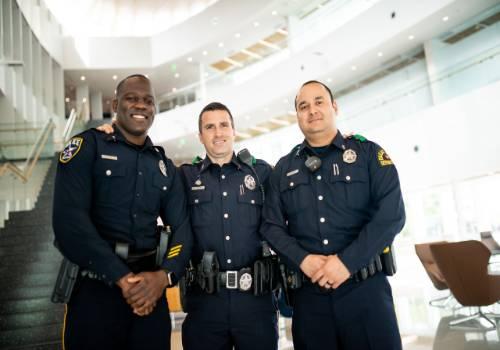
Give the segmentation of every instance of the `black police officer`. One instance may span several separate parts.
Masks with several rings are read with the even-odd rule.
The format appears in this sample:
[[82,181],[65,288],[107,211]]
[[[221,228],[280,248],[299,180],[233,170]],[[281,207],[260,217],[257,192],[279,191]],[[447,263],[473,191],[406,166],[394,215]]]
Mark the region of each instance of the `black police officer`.
[[[155,266],[152,255],[158,243],[156,232],[158,215],[173,228],[174,235],[190,235],[190,227],[186,207],[186,199],[180,175],[161,147],[154,146],[147,135],[155,117],[155,105],[152,87],[146,76],[134,75],[126,78],[118,84],[112,110],[117,114],[114,135],[107,135],[94,130],[88,130],[71,139],[60,155],[56,179],[54,199],[53,224],[57,245],[65,257],[79,266],[82,273],[66,308],[63,336],[63,342],[66,349],[170,349],[170,318],[165,296],[165,288],[169,284],[167,271]],[[117,244],[128,245],[130,259],[124,260],[114,253]]]
[[[225,276],[225,281],[218,280],[215,293],[209,294],[197,283],[188,288],[185,298],[185,310],[187,315],[182,328],[182,336],[183,348],[187,350],[222,349],[277,349],[278,334],[276,308],[272,293],[268,292],[258,297],[252,293],[255,281],[250,282],[251,270],[255,261],[262,257],[261,238],[258,232],[261,221],[261,213],[263,198],[260,185],[265,183],[271,171],[271,167],[263,160],[256,160],[253,165],[256,175],[249,166],[235,156],[233,149],[235,134],[233,118],[229,109],[224,104],[213,102],[204,107],[199,116],[199,138],[206,151],[206,157],[202,159],[198,158],[190,165],[185,165],[181,167],[186,188],[193,235],[192,240],[182,243],[182,250],[191,249],[193,266],[199,266],[204,252],[212,251],[216,253],[219,263],[220,272],[218,278]],[[176,270],[175,265],[186,266],[185,258],[177,255],[178,249],[174,244],[169,252],[166,266]],[[228,281],[232,270],[236,278],[232,287]],[[248,276],[244,276],[240,271],[248,271]]]
[[300,269],[307,276],[303,287],[294,291],[294,308],[292,330],[295,349],[402,349],[390,286],[385,275],[380,272],[358,283],[350,276],[367,265],[389,245],[404,226],[405,214],[397,171],[390,158],[380,146],[361,137],[344,138],[336,127],[337,105],[328,87],[317,81],[309,81],[302,86],[295,101],[299,126],[305,137],[304,142],[293,149],[290,153],[279,160],[270,178],[263,215],[262,235],[271,245],[290,262],[292,268]]

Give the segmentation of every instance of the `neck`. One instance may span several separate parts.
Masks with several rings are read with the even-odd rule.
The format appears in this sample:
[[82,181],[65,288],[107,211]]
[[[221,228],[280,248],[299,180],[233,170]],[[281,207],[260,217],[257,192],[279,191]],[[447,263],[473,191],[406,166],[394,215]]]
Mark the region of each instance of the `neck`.
[[139,136],[133,135],[125,130],[117,123],[116,122],[116,126],[120,131],[128,142],[135,145],[140,146],[144,145],[145,141],[147,137],[147,134]]
[[219,157],[215,157],[207,153],[207,155],[212,162],[213,163],[220,165],[221,167],[225,164],[226,164],[230,163],[233,155],[232,153],[227,154],[229,155]]
[[336,136],[338,131],[337,129],[333,129],[323,133],[313,134],[306,137],[306,139],[309,145],[313,147],[321,147],[329,145],[333,140]]

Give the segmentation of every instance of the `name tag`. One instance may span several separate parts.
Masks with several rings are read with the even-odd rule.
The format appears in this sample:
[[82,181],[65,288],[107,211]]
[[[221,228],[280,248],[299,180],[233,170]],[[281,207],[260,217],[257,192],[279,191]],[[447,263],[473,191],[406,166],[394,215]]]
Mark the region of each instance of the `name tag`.
[[287,177],[297,174],[299,171],[299,169],[294,169],[296,170],[291,171],[286,174]]
[[109,155],[101,154],[101,158],[103,159],[114,160],[118,160],[118,157],[113,155]]
[[205,189],[205,186],[195,186],[191,188],[193,192],[194,191],[203,190]]

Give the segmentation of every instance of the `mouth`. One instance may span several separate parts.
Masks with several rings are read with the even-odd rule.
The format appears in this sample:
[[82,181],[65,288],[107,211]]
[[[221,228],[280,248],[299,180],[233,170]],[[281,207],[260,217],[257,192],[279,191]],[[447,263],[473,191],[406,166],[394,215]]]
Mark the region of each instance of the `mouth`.
[[223,140],[216,140],[212,143],[215,145],[222,145],[227,141]]
[[320,117],[314,117],[316,118],[312,118],[307,121],[310,123],[312,123],[317,121],[321,121],[323,119]]
[[149,119],[149,116],[148,116],[144,114],[140,114],[136,113],[137,114],[132,114],[131,117],[132,119],[137,120],[145,120]]

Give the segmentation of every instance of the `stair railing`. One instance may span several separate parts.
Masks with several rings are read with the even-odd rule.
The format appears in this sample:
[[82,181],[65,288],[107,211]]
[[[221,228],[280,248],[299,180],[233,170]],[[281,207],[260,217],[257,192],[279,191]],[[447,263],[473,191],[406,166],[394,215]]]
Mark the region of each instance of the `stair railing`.
[[0,168],[0,176],[2,176],[9,171],[11,172],[25,183],[29,180],[35,166],[38,161],[41,154],[49,137],[51,131],[55,128],[55,124],[53,123],[52,119],[49,119],[42,129],[31,149],[29,154],[27,158],[22,167],[18,167],[16,164],[9,161],[3,164]]

